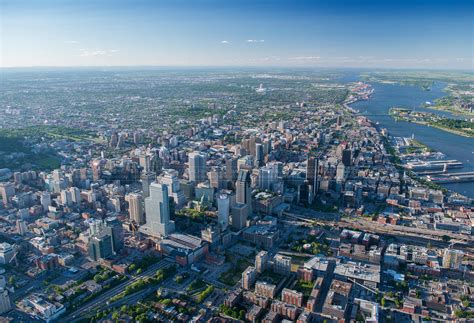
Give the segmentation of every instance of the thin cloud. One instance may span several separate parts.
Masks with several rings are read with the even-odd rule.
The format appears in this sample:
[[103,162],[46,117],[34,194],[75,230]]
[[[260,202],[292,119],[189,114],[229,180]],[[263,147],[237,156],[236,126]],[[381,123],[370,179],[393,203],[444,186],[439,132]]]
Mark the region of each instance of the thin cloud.
[[266,40],[261,39],[263,40],[251,39],[246,40],[247,43],[262,43]]
[[226,40],[222,40],[221,43],[222,44],[229,44],[230,42]]
[[107,50],[103,50],[99,49],[94,50],[80,49],[80,53],[81,52],[79,56],[84,57],[89,57],[108,56],[112,56],[116,53],[120,51],[116,49]]
[[248,60],[250,62],[257,63],[266,62],[264,63],[273,62],[277,62],[281,61],[281,58],[277,56],[266,56],[268,57],[264,57],[252,58]]
[[288,58],[291,60],[300,61],[310,61],[319,60],[322,58],[319,56],[301,56],[299,57],[292,57]]
[[78,41],[74,40],[67,40],[63,42],[66,44],[75,44],[80,43]]
[[[403,67],[426,66],[445,64],[451,61],[446,58],[435,58],[413,57],[409,58],[389,57],[378,58],[373,56],[341,57],[332,57],[302,56],[300,57],[292,57],[288,58],[288,61],[299,63],[311,63],[319,65],[333,66],[359,66],[363,67],[384,66],[399,66]],[[457,61],[462,61],[462,59]]]

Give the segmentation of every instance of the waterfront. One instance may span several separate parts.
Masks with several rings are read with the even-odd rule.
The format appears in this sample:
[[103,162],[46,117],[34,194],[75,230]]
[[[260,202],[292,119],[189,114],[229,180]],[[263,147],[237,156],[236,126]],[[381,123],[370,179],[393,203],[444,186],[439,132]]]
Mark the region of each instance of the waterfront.
[[[365,115],[375,122],[379,122],[380,126],[387,129],[391,135],[396,136],[410,137],[414,135],[416,139],[422,142],[437,151],[444,153],[448,159],[456,159],[460,161],[464,164],[463,172],[474,171],[474,138],[469,138],[449,133],[439,129],[423,125],[402,121],[395,121],[389,114],[390,107],[399,107],[434,113],[446,117],[454,117],[451,113],[442,111],[433,110],[422,106],[427,101],[433,102],[436,99],[446,95],[443,91],[445,83],[435,83],[432,87],[430,91],[426,91],[419,87],[406,85],[378,83],[371,83],[375,91],[369,100],[365,101],[359,101],[351,105],[352,108],[359,110],[361,114]],[[474,198],[474,183],[457,183],[455,184],[444,184],[445,187],[449,189],[470,197]]]

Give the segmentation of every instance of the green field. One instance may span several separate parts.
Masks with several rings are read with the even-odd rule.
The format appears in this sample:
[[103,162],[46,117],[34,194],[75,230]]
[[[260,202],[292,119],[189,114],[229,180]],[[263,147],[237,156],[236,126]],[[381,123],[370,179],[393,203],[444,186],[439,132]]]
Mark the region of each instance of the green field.
[[235,262],[235,264],[230,269],[222,274],[218,279],[220,282],[229,286],[234,286],[241,278],[242,273],[247,267],[252,265],[253,264],[244,259],[240,259]]

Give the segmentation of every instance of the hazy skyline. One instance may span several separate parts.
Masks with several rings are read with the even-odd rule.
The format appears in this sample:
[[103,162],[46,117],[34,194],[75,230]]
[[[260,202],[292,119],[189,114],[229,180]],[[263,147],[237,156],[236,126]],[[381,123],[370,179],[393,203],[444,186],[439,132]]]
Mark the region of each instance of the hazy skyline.
[[473,36],[474,6],[472,1],[373,1],[255,1],[215,1],[209,0],[181,1],[109,0],[105,1],[15,0],[0,0],[1,20],[0,65],[4,67],[47,66],[135,66],[144,65],[167,66],[285,66],[421,68],[442,68],[473,69]]

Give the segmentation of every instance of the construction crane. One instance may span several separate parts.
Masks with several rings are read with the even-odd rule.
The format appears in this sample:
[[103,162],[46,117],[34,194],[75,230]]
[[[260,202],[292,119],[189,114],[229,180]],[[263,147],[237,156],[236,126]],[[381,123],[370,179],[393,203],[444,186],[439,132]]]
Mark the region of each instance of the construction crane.
[[19,265],[18,261],[17,256],[19,252],[20,251],[15,251],[12,257],[8,262],[10,264],[14,259],[15,261],[15,266],[18,266]]
[[133,220],[132,219],[131,226],[133,237],[139,241],[140,239],[139,228],[139,224],[137,223]]
[[449,244],[448,249],[451,250],[453,246],[457,243],[463,243],[467,241],[464,240],[455,240],[453,241]]
[[348,278],[348,282],[349,281],[361,287],[374,294],[375,295],[379,294],[378,293],[378,289],[373,289],[360,283],[355,280],[351,278]]

